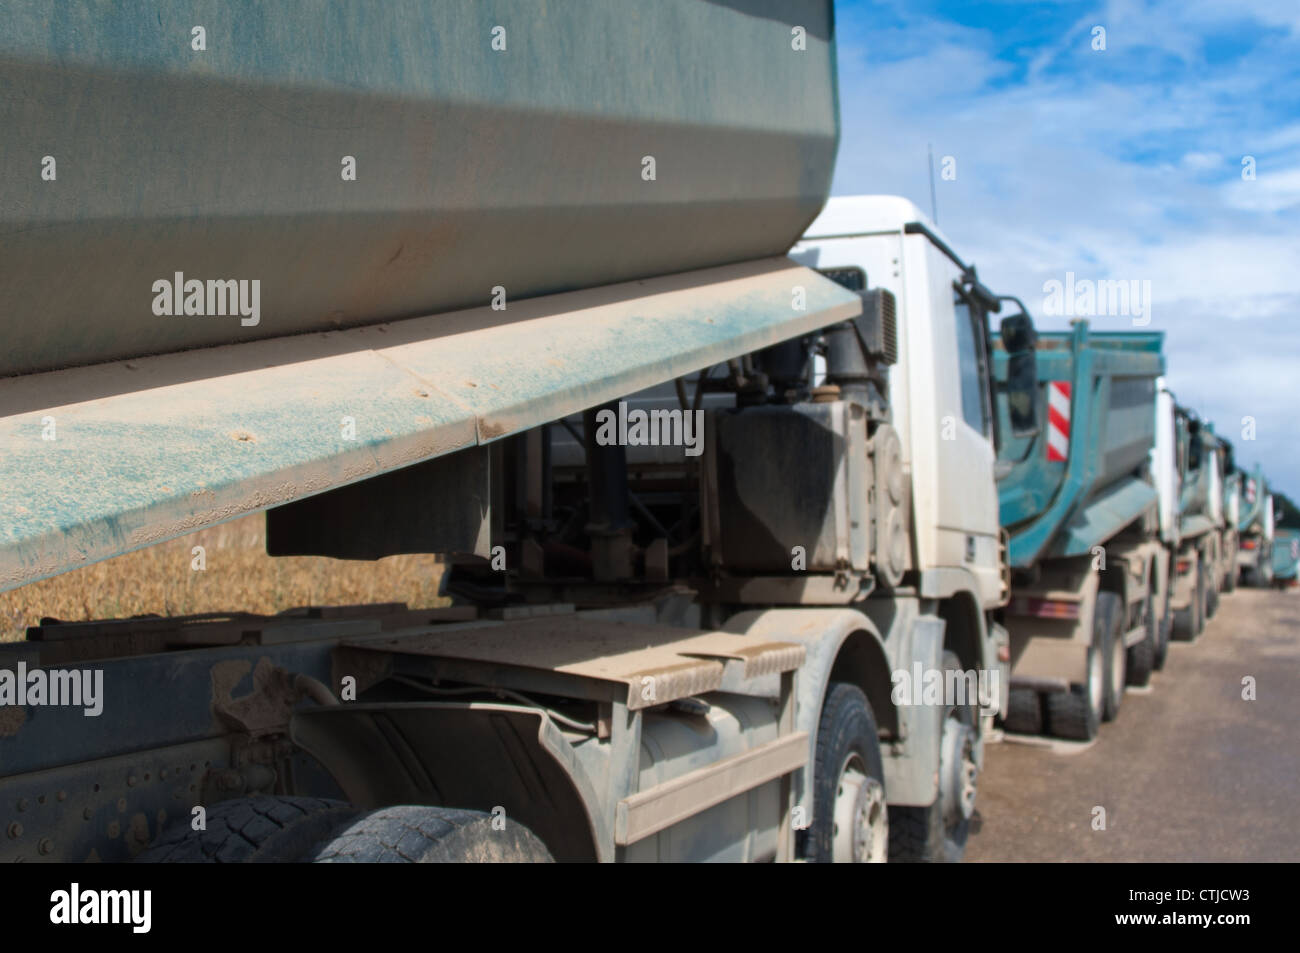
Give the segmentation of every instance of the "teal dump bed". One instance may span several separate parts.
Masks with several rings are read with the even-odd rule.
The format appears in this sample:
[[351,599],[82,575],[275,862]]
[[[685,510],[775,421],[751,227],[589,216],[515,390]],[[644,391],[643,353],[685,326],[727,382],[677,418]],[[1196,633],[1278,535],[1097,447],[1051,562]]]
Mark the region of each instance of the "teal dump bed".
[[1296,579],[1300,568],[1300,531],[1292,529],[1277,529],[1272,551],[1273,575],[1275,580],[1289,581]]
[[995,334],[994,369],[998,385],[998,417],[1001,439],[998,457],[998,482],[1001,523],[1009,532],[1009,558],[1014,568],[1028,568],[1042,558],[1084,555],[1141,516],[1156,500],[1156,491],[1144,474],[1155,433],[1156,378],[1163,373],[1162,332],[1090,332],[1086,322],[1078,322],[1070,332],[1039,333],[1036,362],[1041,395],[1037,433],[1024,437],[1012,433],[1006,398],[1007,356]]
[[1256,466],[1252,472],[1243,475],[1242,480],[1238,528],[1242,532],[1262,532],[1269,490],[1267,481],[1260,467]]
[[[332,0],[148,0],[84,3],[12,0],[0,6],[0,161],[6,179],[0,193],[0,330],[0,376],[443,312],[487,303],[499,287],[506,301],[784,254],[818,213],[828,193],[838,136],[831,0]],[[204,315],[159,314],[192,280],[202,282]],[[206,283],[259,280],[256,316],[250,283],[240,314]]]

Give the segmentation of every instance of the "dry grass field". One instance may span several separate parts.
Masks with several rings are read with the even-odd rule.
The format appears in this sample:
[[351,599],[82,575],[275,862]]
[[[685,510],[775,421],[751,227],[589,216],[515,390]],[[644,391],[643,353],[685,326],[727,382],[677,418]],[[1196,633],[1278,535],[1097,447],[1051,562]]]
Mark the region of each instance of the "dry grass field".
[[[0,594],[0,642],[23,639],[26,627],[37,624],[43,616],[68,621],[119,618],[148,613],[170,615],[237,610],[269,614],[297,606],[405,601],[411,608],[441,605],[437,592],[442,567],[433,555],[393,556],[377,562],[342,561],[315,557],[268,557],[264,549],[264,516],[256,514]],[[200,572],[192,568],[194,546],[205,547],[206,569]]]

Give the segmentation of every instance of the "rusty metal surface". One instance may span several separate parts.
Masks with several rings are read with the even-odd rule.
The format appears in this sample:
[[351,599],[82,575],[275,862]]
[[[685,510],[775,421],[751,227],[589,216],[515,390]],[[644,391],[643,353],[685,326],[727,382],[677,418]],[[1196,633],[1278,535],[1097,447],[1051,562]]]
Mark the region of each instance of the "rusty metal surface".
[[[386,325],[251,343],[0,380],[0,591],[221,522],[526,429],[859,313],[860,298],[810,270],[778,258],[513,303],[505,313],[483,308]],[[806,290],[806,309],[795,310],[792,289]],[[355,421],[355,440],[344,439],[344,417]]]
[[626,704],[630,711],[647,708],[677,699],[722,688],[728,664],[734,668],[738,682],[795,669],[803,662],[805,647],[791,642],[762,641],[727,632],[703,632],[663,626],[588,619],[573,615],[558,615],[502,624],[437,630],[383,639],[370,638],[345,642],[346,646],[365,651],[476,663],[486,667],[522,669],[556,673],[601,684],[603,697]]

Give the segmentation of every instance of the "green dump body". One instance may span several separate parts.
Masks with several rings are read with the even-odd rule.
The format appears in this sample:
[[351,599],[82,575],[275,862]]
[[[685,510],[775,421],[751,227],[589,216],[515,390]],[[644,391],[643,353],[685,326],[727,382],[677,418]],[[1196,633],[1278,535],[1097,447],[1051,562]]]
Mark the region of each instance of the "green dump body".
[[1027,437],[1012,434],[1006,394],[1007,356],[998,335],[994,335],[994,364],[1001,443],[998,454],[998,486],[1001,522],[1009,533],[1009,560],[1013,568],[1028,569],[1042,559],[1085,555],[1139,518],[1156,503],[1156,491],[1146,474],[1155,435],[1156,380],[1164,371],[1162,332],[1092,332],[1082,320],[1068,332],[1040,332],[1037,344],[1037,369],[1040,391],[1038,430]]
[[1272,554],[1274,580],[1280,581],[1296,581],[1300,565],[1300,531],[1292,529],[1277,529],[1273,545]]
[[1240,503],[1238,529],[1242,533],[1263,533],[1269,493],[1268,483],[1261,468],[1257,466],[1252,472],[1243,475]]
[[[6,173],[0,200],[2,376],[274,336],[375,323],[487,304],[499,288],[507,301],[784,254],[820,210],[829,191],[838,134],[831,0],[436,0],[301,0],[205,2],[162,0],[50,5],[46,0],[13,0],[0,9],[0,158]],[[259,318],[156,315],[155,281],[259,281]]]

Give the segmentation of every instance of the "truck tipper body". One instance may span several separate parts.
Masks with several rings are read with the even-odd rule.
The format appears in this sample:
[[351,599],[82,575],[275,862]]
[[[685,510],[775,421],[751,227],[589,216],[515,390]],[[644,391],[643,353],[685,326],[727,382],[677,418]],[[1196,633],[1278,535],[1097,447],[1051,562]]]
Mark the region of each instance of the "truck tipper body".
[[1296,587],[1300,571],[1300,530],[1290,529],[1276,529],[1273,543],[1272,554],[1273,571],[1272,576],[1273,585],[1278,588]]
[[[17,335],[0,380],[0,586],[6,589],[261,510],[270,554],[372,559],[408,552],[444,553],[446,607],[316,606],[281,613],[43,623],[0,651],[1,860],[389,860],[478,858],[588,860],[958,860],[970,828],[985,740],[1006,696],[1007,634],[992,615],[1007,599],[1005,548],[999,536],[988,315],[999,306],[909,202],[885,198],[830,205],[789,258],[785,254],[825,202],[838,133],[831,3],[629,2],[556,4],[540,35],[516,28],[495,4],[334,4],[323,19],[291,3],[210,24],[205,61],[192,59],[187,4],[126,5],[111,23],[92,8],[50,25],[34,4],[11,13],[0,64],[27,92],[0,105],[11,139],[58,142],[58,185],[8,204],[0,299]],[[260,314],[205,314],[210,278],[261,281]],[[79,704],[51,705],[32,685],[87,685]],[[423,831],[398,853],[390,833]]]
[[1238,535],[1239,539],[1236,562],[1242,584],[1255,587],[1266,587],[1272,582],[1273,565],[1271,554],[1274,538],[1274,502],[1262,469],[1258,466],[1248,473],[1243,473]]
[[998,456],[998,490],[1001,521],[1007,532],[1012,596],[1003,616],[1011,637],[1012,685],[1006,724],[1011,731],[1048,732],[1067,738],[1091,739],[1102,721],[1116,716],[1127,683],[1146,684],[1161,652],[1163,610],[1168,578],[1168,528],[1162,529],[1158,475],[1170,480],[1168,468],[1153,467],[1152,455],[1158,423],[1157,381],[1164,369],[1161,333],[1094,332],[1081,320],[1069,332],[1040,333],[1035,344],[1036,380],[1043,397],[1037,418],[1024,418],[1005,387],[1027,368],[1015,369],[1003,335],[995,339],[994,368],[999,385],[998,421],[1003,437]]
[[1212,426],[1190,409],[1179,406],[1177,410],[1179,451],[1182,461],[1183,475],[1179,499],[1179,541],[1172,588],[1173,614],[1172,638],[1185,641],[1195,639],[1204,629],[1206,622],[1217,611],[1219,596],[1231,571],[1232,559],[1225,545],[1235,545],[1236,535],[1228,527],[1227,474],[1232,467],[1231,445],[1217,437]]
[[1221,535],[1220,588],[1223,593],[1232,593],[1237,585],[1239,576],[1238,555],[1240,544],[1239,526],[1241,509],[1243,473],[1236,466],[1232,444],[1220,437],[1225,451],[1225,473],[1223,495],[1224,523]]

